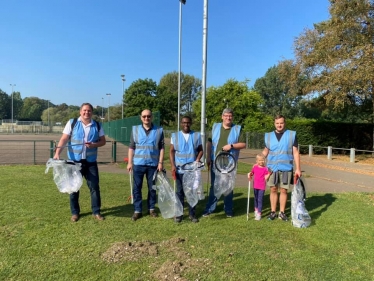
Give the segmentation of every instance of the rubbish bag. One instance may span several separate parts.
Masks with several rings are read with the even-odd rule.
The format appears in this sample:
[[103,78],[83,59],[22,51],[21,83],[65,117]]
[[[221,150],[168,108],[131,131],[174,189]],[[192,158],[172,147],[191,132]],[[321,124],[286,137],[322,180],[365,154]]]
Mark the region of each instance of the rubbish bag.
[[235,169],[232,171],[228,173],[221,173],[214,169],[215,177],[214,184],[213,189],[214,187],[214,194],[217,199],[219,199],[223,193],[224,197],[225,196],[229,194],[229,193],[233,191],[235,184],[236,172],[237,170]]
[[152,187],[158,191],[158,204],[162,217],[166,219],[184,215],[183,214],[183,208],[182,204],[178,198],[177,198],[168,178],[166,176],[166,171],[157,172],[157,176],[155,176],[155,185]]
[[197,204],[199,200],[201,200],[205,199],[205,198],[201,176],[201,170],[195,170],[193,171],[185,171],[183,175],[183,190],[186,197],[186,199],[190,206],[193,207]]
[[303,182],[300,177],[294,185],[291,197],[291,210],[292,224],[294,227],[301,228],[305,228],[311,225],[311,218],[305,206],[305,200],[306,196],[305,187]]
[[48,173],[49,168],[53,168],[53,179],[58,188],[60,192],[70,194],[79,190],[82,185],[83,181],[82,176],[80,172],[81,168],[81,163],[76,163],[72,161],[68,160],[59,160],[50,158],[46,164],[46,168],[45,173]]

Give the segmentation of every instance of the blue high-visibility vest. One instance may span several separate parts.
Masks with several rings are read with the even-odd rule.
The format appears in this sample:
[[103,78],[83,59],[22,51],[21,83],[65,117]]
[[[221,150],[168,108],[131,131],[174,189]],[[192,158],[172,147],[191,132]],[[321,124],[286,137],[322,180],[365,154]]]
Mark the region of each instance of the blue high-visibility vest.
[[159,161],[160,152],[159,145],[160,140],[163,130],[162,128],[153,125],[148,135],[146,133],[142,125],[132,126],[132,133],[134,141],[136,145],[133,161],[134,165],[140,165],[157,166]]
[[[196,157],[198,153],[197,149],[200,144],[201,146],[201,138],[200,133],[194,132],[195,131],[190,131],[188,140],[186,141],[182,132],[182,131],[177,133],[173,133],[171,137],[172,141],[175,151],[175,164],[177,167],[195,161]],[[176,172],[183,173],[179,168]]]
[[[82,158],[82,152],[84,148],[84,130],[82,122],[78,121],[72,130],[71,137],[68,148],[67,152],[68,156],[68,159],[75,161],[80,161]],[[91,124],[89,133],[87,137],[87,142],[97,142],[99,139],[99,135],[98,126],[96,125],[96,121],[92,120],[92,124]],[[89,162],[95,162],[97,159],[97,147],[93,148],[86,148],[86,160]],[[72,124],[74,119],[70,119],[70,123]]]
[[[222,123],[215,123],[213,124],[212,133],[212,139],[211,156],[211,160],[214,160],[215,158],[217,147],[220,135],[220,131],[222,127]],[[228,138],[227,143],[230,144],[234,144],[238,142],[240,134],[241,126],[232,124]],[[237,161],[238,160],[239,154],[239,150],[233,148],[229,151],[234,157]]]
[[293,171],[293,145],[296,136],[296,132],[289,130],[285,130],[279,142],[276,136],[275,132],[265,133],[265,146],[269,149],[269,153],[267,157],[267,165],[273,172],[280,171]]

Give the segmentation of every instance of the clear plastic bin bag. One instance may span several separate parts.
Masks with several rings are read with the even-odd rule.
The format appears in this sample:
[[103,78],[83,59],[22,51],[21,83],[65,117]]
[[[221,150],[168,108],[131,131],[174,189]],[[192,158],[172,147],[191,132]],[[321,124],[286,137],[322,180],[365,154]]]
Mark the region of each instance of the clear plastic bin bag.
[[168,178],[166,176],[166,172],[158,172],[156,178],[156,183],[155,188],[158,193],[158,206],[160,210],[162,217],[166,219],[184,215],[183,214],[183,208],[182,204],[178,198],[177,198]]
[[292,224],[294,227],[301,228],[305,228],[311,225],[311,218],[305,206],[305,187],[303,181],[299,178],[294,186],[291,197],[291,210]]
[[66,160],[59,160],[50,158],[46,164],[46,168],[45,173],[48,173],[49,168],[53,168],[53,179],[57,186],[60,192],[70,194],[79,190],[82,185],[83,181],[82,176],[80,172],[81,168],[81,163],[76,163],[72,161]]
[[201,170],[197,170],[193,171],[185,171],[183,177],[183,190],[186,197],[186,199],[190,206],[193,207],[197,204],[199,200],[203,200],[205,197],[203,189],[203,187],[201,175]]
[[222,195],[226,196],[227,195],[231,192],[233,191],[235,185],[236,173],[236,169],[229,173],[222,173],[218,172],[215,168],[214,173],[215,173],[214,190],[214,194],[217,199],[219,199]]

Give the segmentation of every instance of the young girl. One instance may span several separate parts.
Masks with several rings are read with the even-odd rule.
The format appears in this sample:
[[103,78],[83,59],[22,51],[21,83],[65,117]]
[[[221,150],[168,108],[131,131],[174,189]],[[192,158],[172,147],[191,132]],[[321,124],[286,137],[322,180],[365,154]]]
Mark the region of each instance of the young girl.
[[263,203],[263,199],[266,187],[266,182],[269,178],[271,174],[271,173],[265,165],[265,158],[262,154],[258,154],[256,157],[256,163],[253,167],[251,171],[248,175],[249,181],[251,181],[253,177],[254,181],[253,183],[254,195],[255,216],[255,220],[261,220],[261,215]]

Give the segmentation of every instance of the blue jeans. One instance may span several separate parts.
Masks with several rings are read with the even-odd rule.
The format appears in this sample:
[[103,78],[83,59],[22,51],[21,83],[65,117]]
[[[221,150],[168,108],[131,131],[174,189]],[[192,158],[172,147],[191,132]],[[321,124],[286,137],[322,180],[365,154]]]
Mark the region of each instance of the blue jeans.
[[[90,191],[91,199],[91,207],[93,215],[100,214],[101,202],[100,190],[99,183],[99,176],[97,162],[87,162],[86,160],[82,160],[77,162],[82,164],[82,168],[80,171],[83,177],[86,179],[87,185]],[[70,194],[70,207],[72,215],[80,215],[79,195],[79,191],[74,193]]]
[[[215,196],[214,193],[214,188],[215,174],[213,170],[214,169],[210,169],[211,180],[211,184],[209,192],[209,196],[207,204],[204,213],[213,213],[216,208],[218,200]],[[228,194],[229,195],[224,196],[224,210],[227,216],[228,215],[233,215],[233,191]]]
[[[176,195],[182,204],[182,205],[184,209],[185,194],[183,188],[183,174],[178,174],[177,172],[176,177],[176,184],[177,186]],[[192,207],[188,204],[189,208],[189,216],[195,217],[195,212],[196,206]]]
[[133,188],[133,197],[134,211],[137,213],[142,213],[142,193],[141,189],[142,189],[144,175],[146,175],[148,190],[147,202],[148,210],[154,210],[157,199],[156,194],[156,190],[152,190],[152,183],[154,175],[158,167],[154,166],[133,165],[133,179],[134,183]]

